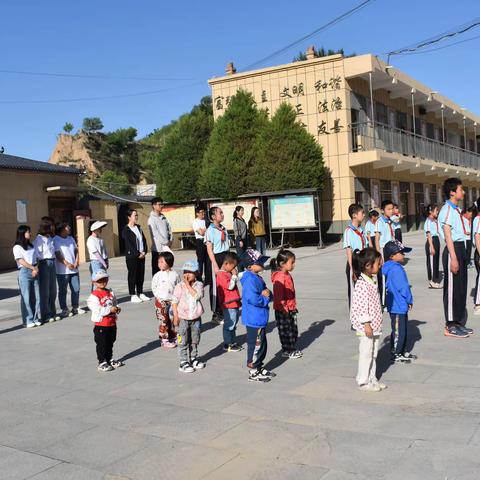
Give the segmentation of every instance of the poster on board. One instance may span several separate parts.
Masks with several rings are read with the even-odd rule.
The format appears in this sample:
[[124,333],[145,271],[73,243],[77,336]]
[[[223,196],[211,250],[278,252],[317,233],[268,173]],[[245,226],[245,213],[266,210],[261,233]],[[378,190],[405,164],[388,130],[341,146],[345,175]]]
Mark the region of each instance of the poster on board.
[[192,224],[195,217],[195,207],[192,205],[180,206],[165,206],[162,211],[162,212],[168,220],[171,226],[173,233],[187,233],[192,232]]
[[208,207],[209,208],[216,206],[221,208],[224,214],[224,218],[223,225],[229,230],[233,230],[233,213],[237,204],[243,207],[245,211],[244,216],[244,220],[248,223],[250,216],[252,207],[258,207],[258,199],[239,199],[234,202],[209,202]]
[[295,228],[308,228],[317,226],[315,219],[315,200],[313,195],[307,195],[303,196],[291,196],[279,198],[269,198],[270,221],[272,229]]
[[23,224],[27,223],[27,201],[25,200],[16,200],[16,209],[17,223],[19,223]]

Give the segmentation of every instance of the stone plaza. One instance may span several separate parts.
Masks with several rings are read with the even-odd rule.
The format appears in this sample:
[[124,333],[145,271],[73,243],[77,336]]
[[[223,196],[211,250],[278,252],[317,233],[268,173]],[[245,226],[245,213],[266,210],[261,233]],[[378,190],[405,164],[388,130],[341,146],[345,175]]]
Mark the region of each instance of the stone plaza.
[[[319,250],[312,247],[297,248],[297,264],[294,272],[299,308],[299,347],[305,355],[296,361],[282,358],[272,312],[269,324],[267,366],[278,375],[268,384],[249,382],[244,353],[224,353],[221,327],[211,324],[209,312],[205,313],[200,353],[208,367],[193,374],[179,373],[177,351],[160,348],[152,302],[131,305],[128,301],[124,258],[111,260],[112,285],[122,305],[114,356],[125,360],[125,366],[110,373],[98,373],[89,313],[29,330],[19,327],[19,298],[16,292],[16,272],[0,274],[0,476],[1,480],[195,479],[408,480],[477,480],[480,476],[480,333],[466,340],[443,337],[442,291],[427,289],[423,235],[419,232],[406,234],[403,243],[414,247],[406,266],[415,300],[409,323],[411,346],[418,359],[410,365],[391,364],[388,338],[390,326],[385,313],[384,338],[378,361],[378,374],[389,389],[379,393],[360,392],[355,384],[358,342],[349,325],[346,296],[345,255],[338,243]],[[82,299],[86,300],[89,290],[87,265],[81,265]],[[176,269],[195,252],[176,252]],[[480,317],[474,317],[472,300],[469,296],[470,327],[476,328]],[[474,286],[475,268],[469,271],[469,288]],[[242,324],[237,332],[242,343],[246,340]],[[270,272],[262,274],[269,284]]]

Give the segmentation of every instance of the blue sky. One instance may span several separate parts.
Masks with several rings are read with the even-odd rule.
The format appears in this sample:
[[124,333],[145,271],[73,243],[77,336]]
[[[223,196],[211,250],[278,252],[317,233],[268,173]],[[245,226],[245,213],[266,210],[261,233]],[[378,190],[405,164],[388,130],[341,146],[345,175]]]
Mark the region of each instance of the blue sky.
[[[0,70],[41,72],[109,76],[129,76],[172,79],[167,81],[67,78],[0,73],[0,143],[8,153],[47,161],[66,120],[79,127],[85,116],[100,116],[107,130],[133,126],[143,136],[189,110],[202,96],[210,93],[207,78],[222,75],[226,64],[232,60],[239,69],[258,60],[318,27],[357,4],[359,0],[316,1],[304,0],[244,0],[240,2],[197,0],[169,2],[158,0],[86,0],[74,3],[55,0],[2,0],[0,7]],[[476,0],[376,0],[359,12],[299,47],[272,60],[269,64],[285,63],[310,44],[327,48],[343,48],[348,52],[380,54],[427,38],[480,16],[480,3]],[[478,59],[479,39],[427,54],[393,58],[390,63],[474,112],[480,114],[480,97],[478,93],[479,64]],[[7,101],[36,101],[120,95],[166,89],[158,94],[125,98],[65,103],[1,103]],[[460,38],[465,39],[480,35],[478,28]]]

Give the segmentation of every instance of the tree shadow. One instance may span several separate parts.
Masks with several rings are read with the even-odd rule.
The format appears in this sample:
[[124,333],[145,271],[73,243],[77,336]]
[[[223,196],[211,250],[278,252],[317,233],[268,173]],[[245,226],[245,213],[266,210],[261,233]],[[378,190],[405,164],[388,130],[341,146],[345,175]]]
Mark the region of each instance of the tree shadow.
[[15,297],[20,295],[20,290],[17,288],[0,288],[0,300],[4,300],[6,299]]
[[135,357],[151,351],[161,347],[161,341],[162,340],[158,339],[148,343],[141,347],[126,354],[119,360],[124,361],[125,361]]
[[[326,327],[332,325],[336,321],[331,319],[325,319],[325,320],[313,322],[308,329],[302,332],[298,338],[297,343],[297,348],[300,350],[304,350],[308,348],[314,341],[322,335]],[[273,370],[277,368],[287,361],[289,359],[282,356],[282,350],[279,350],[275,355],[264,367],[269,370]]]
[[[390,337],[385,337],[382,346],[378,351],[376,364],[377,368],[377,378],[380,379],[388,370],[393,364],[390,343]],[[421,340],[422,336],[419,326],[425,324],[425,321],[413,320],[408,320],[407,341],[406,346],[406,350],[410,352],[412,351],[416,343]]]

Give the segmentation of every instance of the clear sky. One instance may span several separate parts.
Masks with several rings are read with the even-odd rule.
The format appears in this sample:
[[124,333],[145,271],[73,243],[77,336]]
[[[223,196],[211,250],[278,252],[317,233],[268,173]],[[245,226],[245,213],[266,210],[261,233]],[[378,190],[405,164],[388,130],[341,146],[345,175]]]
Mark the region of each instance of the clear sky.
[[[360,2],[356,0],[245,0],[241,2],[198,0],[168,2],[160,0],[87,0],[72,2],[53,0],[0,0],[0,70],[56,73],[121,77],[144,77],[148,79],[101,79],[21,75],[0,72],[0,143],[7,153],[47,161],[66,120],[79,127],[85,116],[97,116],[102,119],[106,130],[134,126],[142,137],[187,111],[203,96],[210,93],[206,79],[224,74],[225,65],[232,60],[239,69],[260,59],[312,31]],[[343,47],[346,52],[382,54],[390,50],[406,46],[480,17],[480,1],[470,0],[376,0],[354,15],[294,49],[270,61],[271,65],[289,62],[297,52],[312,44],[334,49]],[[427,54],[392,58],[390,63],[477,114],[480,110],[478,87],[480,68],[479,39]],[[69,102],[23,103],[4,103],[99,97],[163,90],[157,94],[123,98]],[[480,27],[457,39],[466,39],[480,35]]]

